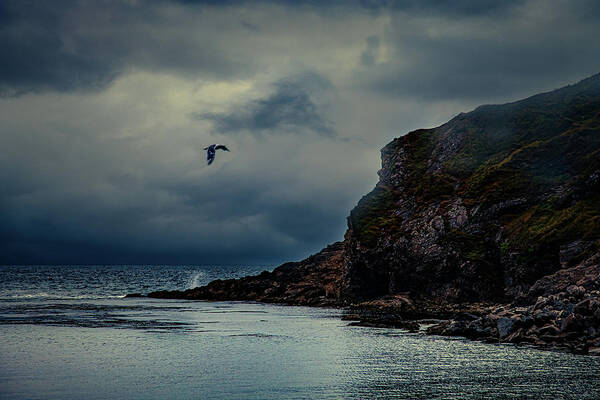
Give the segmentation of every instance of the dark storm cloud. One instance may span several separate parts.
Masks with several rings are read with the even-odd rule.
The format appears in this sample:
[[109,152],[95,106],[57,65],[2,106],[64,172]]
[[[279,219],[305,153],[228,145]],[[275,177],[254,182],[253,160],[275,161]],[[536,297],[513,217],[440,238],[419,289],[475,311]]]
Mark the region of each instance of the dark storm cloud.
[[[270,193],[275,182],[263,180],[251,173],[244,177],[223,174],[218,176],[218,184],[174,177],[166,181],[155,180],[151,189],[140,188],[140,181],[125,177],[100,183],[111,192],[110,201],[103,200],[102,195],[91,192],[71,193],[66,197],[51,191],[8,194],[2,197],[0,212],[0,259],[2,263],[201,263],[205,264],[258,263],[274,264],[286,259],[297,259],[317,250],[334,237],[342,237],[346,210],[331,208],[332,201],[325,196],[318,201],[307,201],[300,192],[297,201],[283,201]],[[157,206],[160,192],[177,201],[172,206]]]
[[[228,79],[252,76],[259,67],[254,53],[241,46],[230,47],[230,40],[221,37],[237,25],[249,32],[260,32],[261,25],[240,18],[232,27],[200,19],[208,8],[226,11],[239,4],[244,7],[257,6],[255,2],[238,1],[114,2],[55,1],[51,2],[7,0],[0,3],[0,47],[3,53],[0,68],[0,95],[10,95],[51,90],[55,91],[94,90],[103,89],[117,77],[133,68],[170,71],[210,79]],[[394,52],[392,60],[382,66],[374,66],[374,58],[382,38],[370,36],[361,58],[362,64],[373,68],[358,82],[388,95],[418,95],[422,97],[459,98],[480,97],[483,92],[491,96],[509,94],[519,88],[522,79],[532,79],[532,87],[549,82],[566,69],[576,71],[581,63],[598,61],[591,54],[599,53],[598,45],[589,46],[580,41],[563,46],[561,38],[551,34],[561,27],[545,26],[531,33],[537,40],[532,41],[511,33],[512,23],[507,20],[526,0],[495,1],[491,0],[407,0],[369,1],[266,1],[261,4],[309,10],[328,18],[344,18],[347,12],[371,9],[396,15],[388,41]],[[497,38],[443,37],[428,37],[422,34],[432,26],[413,26],[409,32],[398,26],[407,22],[397,16],[436,16],[442,20],[428,22],[444,24],[444,20],[462,19],[466,27],[470,25],[470,18],[488,18],[491,27],[504,26]],[[590,19],[600,11],[595,1],[587,0],[567,7],[567,12],[578,13],[577,17]],[[296,104],[312,114],[310,98],[298,92],[296,98],[272,98],[273,102]],[[218,130],[235,130],[236,119],[215,120]],[[278,124],[264,116],[257,115],[264,121],[255,120],[256,124]],[[329,129],[324,124],[313,129],[323,134]],[[183,9],[173,13],[173,5]],[[477,28],[480,32],[488,27],[482,25]],[[572,35],[570,26],[566,35]],[[295,117],[284,115],[283,119]]]
[[[103,89],[118,76],[132,68],[138,67],[150,70],[169,70],[180,73],[197,74],[207,78],[225,78],[245,75],[252,69],[251,61],[246,58],[224,53],[222,46],[201,32],[195,35],[188,33],[185,28],[186,23],[190,29],[195,27],[193,16],[171,15],[166,8],[169,2],[136,2],[32,1],[6,0],[0,4],[0,47],[2,51],[2,61],[0,65],[0,95],[9,95],[52,90],[56,91],[91,90]],[[203,13],[201,8],[196,13]]]
[[321,109],[313,100],[311,93],[329,88],[330,84],[326,79],[314,73],[310,73],[299,77],[285,79],[274,83],[274,91],[264,99],[253,100],[245,104],[235,107],[232,112],[220,114],[209,113],[192,115],[197,119],[203,119],[211,121],[214,125],[216,132],[224,134],[235,133],[246,131],[256,135],[268,133],[275,134],[286,133],[296,133],[310,131],[322,136],[335,137],[335,132],[330,121],[328,121]]
[[[0,95],[11,96],[34,92],[55,91],[102,90],[117,77],[133,68],[152,70],[165,70],[210,79],[227,79],[251,76],[257,67],[253,62],[255,53],[240,47],[229,49],[230,43],[225,38],[236,25],[255,32],[261,28],[257,25],[240,19],[229,26],[202,18],[208,8],[227,12],[227,8],[246,2],[238,1],[163,1],[149,2],[103,1],[92,2],[72,0],[36,1],[5,0],[0,3],[0,47],[3,51],[0,66]],[[268,2],[264,4],[317,6],[318,2]],[[173,12],[173,6],[187,7],[177,12]]]
[[[308,245],[317,250],[320,244],[330,241],[332,236],[341,238],[345,225],[346,211],[332,206],[334,202],[331,194],[325,194],[317,201],[312,201],[307,197],[307,193],[297,193],[294,200],[283,200],[277,196],[278,190],[273,191],[273,187],[282,186],[286,184],[283,180],[275,182],[262,180],[248,175],[243,180],[238,176],[224,176],[219,182],[219,193],[207,191],[205,185],[191,182],[182,182],[168,185],[168,191],[183,199],[182,203],[217,227],[232,224],[242,231],[235,246],[245,252],[261,252],[254,241],[248,239],[253,231],[264,232],[271,242],[262,241],[261,247],[267,255],[271,249],[284,247],[287,251]],[[240,226],[239,221],[248,220]]]
[[[190,14],[200,16],[207,7],[224,9],[238,5],[255,6],[255,2],[236,1],[120,2],[106,1],[92,2],[59,0],[50,2],[6,0],[0,4],[0,46],[2,50],[2,62],[0,66],[0,95],[10,95],[51,90],[57,91],[90,90],[103,89],[117,77],[131,68],[162,69],[194,74],[208,78],[227,78],[251,75],[252,54],[245,52],[228,52],[209,30],[198,29],[192,16],[188,20],[172,13],[169,9],[170,5],[188,6]],[[470,1],[448,2],[439,0],[365,1],[348,2],[344,1],[324,2],[306,1],[266,1],[262,3],[280,6],[308,8],[332,18],[340,17],[340,10],[364,9],[383,10],[401,10],[406,12],[446,14],[451,15],[496,14],[521,1]],[[261,27],[247,21],[238,21],[240,25],[257,30]],[[195,34],[187,33],[185,28],[199,31]],[[365,62],[369,62],[369,54],[365,53]]]

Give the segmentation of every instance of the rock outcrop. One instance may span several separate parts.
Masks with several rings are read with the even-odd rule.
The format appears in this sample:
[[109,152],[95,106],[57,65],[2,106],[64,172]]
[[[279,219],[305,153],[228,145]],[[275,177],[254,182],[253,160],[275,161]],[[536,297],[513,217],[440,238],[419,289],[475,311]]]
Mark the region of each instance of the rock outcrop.
[[271,272],[238,280],[216,281],[205,287],[179,292],[156,292],[151,297],[221,300],[248,300],[308,305],[353,305],[348,318],[363,324],[416,328],[410,321],[431,318],[429,333],[464,336],[486,340],[559,345],[583,352],[598,353],[600,328],[599,294],[600,264],[600,74],[573,85],[509,104],[481,106],[472,112],[461,114],[440,127],[411,132],[394,140],[382,149],[382,165],[377,186],[351,211],[344,240],[301,262],[285,264]]
[[505,105],[480,107],[469,113],[460,115],[438,128],[415,131],[394,140],[382,150],[382,168],[379,172],[380,180],[373,191],[360,200],[348,219],[343,297],[355,301],[407,291],[414,296],[438,299],[445,302],[506,301],[528,296],[529,289],[542,277],[576,264],[599,249],[600,221],[600,74],[575,85]]
[[320,252],[300,262],[289,262],[278,267],[271,272],[265,271],[256,276],[250,276],[239,279],[219,280],[214,281],[205,286],[182,291],[164,291],[152,292],[147,296],[155,298],[203,300],[217,300],[221,301],[236,300],[265,302],[295,305],[324,306],[339,306],[341,279],[341,272],[343,261],[343,243],[337,242],[327,247]]
[[598,263],[600,252],[577,266],[563,270],[537,281],[530,290],[529,295],[540,294],[532,301],[527,301],[525,305],[513,303],[494,307],[482,315],[470,321],[457,321],[453,318],[430,327],[428,333],[454,336],[458,335],[480,340],[516,343],[528,343],[546,347],[565,348],[578,353],[600,354],[600,268]]

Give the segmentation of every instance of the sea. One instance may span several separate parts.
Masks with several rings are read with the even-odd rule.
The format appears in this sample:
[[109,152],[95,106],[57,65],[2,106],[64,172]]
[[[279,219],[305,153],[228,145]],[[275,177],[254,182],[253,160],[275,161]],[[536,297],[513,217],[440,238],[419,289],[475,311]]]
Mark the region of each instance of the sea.
[[341,319],[342,310],[240,302],[214,302],[124,298],[127,293],[190,288],[218,279],[234,278],[261,272],[263,267],[177,266],[0,266],[0,399],[397,399],[600,399],[600,358],[512,345],[490,344],[383,328],[356,327]]

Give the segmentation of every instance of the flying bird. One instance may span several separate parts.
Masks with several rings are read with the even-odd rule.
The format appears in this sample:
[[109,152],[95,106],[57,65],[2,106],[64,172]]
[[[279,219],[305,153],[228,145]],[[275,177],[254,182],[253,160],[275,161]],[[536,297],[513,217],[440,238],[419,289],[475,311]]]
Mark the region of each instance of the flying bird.
[[209,165],[214,161],[216,153],[216,149],[217,150],[231,151],[224,145],[218,144],[213,144],[203,149],[207,151],[207,164]]

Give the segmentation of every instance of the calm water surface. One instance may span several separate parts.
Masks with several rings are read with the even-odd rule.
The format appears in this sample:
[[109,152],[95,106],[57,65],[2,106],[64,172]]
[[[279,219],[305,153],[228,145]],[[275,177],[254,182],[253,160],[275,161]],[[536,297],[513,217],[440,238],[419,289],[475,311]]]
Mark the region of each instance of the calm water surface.
[[314,399],[428,398],[462,399],[501,398],[600,399],[600,358],[541,351],[529,348],[494,345],[408,333],[399,330],[350,327],[341,318],[338,310],[228,302],[191,302],[145,299],[122,299],[124,293],[190,287],[218,278],[236,277],[258,272],[263,268],[113,266],[109,267],[0,267],[0,399]]

